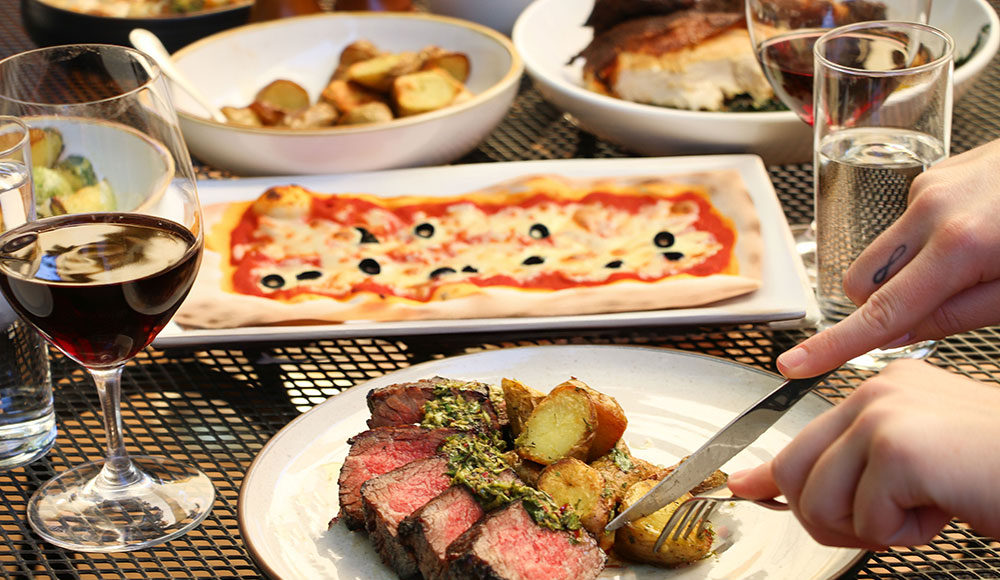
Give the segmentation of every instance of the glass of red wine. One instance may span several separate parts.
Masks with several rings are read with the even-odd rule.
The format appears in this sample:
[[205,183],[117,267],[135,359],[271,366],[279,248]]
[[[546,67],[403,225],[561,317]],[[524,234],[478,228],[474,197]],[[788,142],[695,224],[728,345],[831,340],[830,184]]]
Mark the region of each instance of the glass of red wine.
[[210,479],[200,470],[172,459],[130,454],[126,448],[120,404],[120,382],[124,366],[160,332],[190,290],[201,259],[203,243],[202,219],[193,169],[164,80],[155,64],[144,54],[124,47],[103,45],[68,45],[29,51],[0,60],[0,114],[18,115],[32,130],[32,161],[37,215],[24,215],[24,223],[0,235],[0,290],[15,310],[66,356],[85,367],[96,383],[106,435],[106,457],[63,471],[42,486],[29,500],[27,520],[45,541],[71,550],[105,552],[143,549],[177,537],[199,524],[211,509],[216,492]]
[[[808,124],[813,125],[813,93],[814,59],[813,48],[816,40],[830,29],[857,22],[877,20],[888,20],[927,23],[931,7],[931,0],[745,0],[747,25],[759,64],[778,98]],[[811,281],[815,284],[815,221],[809,225],[793,229],[797,249],[805,265]]]

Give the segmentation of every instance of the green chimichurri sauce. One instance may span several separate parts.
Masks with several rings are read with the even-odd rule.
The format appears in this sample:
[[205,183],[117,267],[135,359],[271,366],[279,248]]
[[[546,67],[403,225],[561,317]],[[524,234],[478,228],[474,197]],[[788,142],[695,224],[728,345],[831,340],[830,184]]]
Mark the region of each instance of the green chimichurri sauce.
[[475,385],[468,383],[453,384],[450,382],[437,385],[434,390],[434,398],[424,404],[424,417],[421,422],[421,426],[429,428],[452,428],[460,430],[470,430],[491,424],[491,418],[480,402],[461,395],[461,390]]

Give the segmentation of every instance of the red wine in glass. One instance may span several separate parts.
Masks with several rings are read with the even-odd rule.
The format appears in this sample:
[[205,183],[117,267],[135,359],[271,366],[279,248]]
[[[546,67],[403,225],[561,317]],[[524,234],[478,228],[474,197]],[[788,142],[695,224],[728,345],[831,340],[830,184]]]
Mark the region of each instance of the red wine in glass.
[[777,97],[789,108],[808,124],[813,125],[813,79],[814,75],[813,48],[815,41],[828,30],[822,29],[804,29],[765,40],[758,46],[758,60]]
[[148,345],[168,321],[190,289],[196,275],[200,257],[195,236],[187,229],[171,221],[141,214],[103,213],[68,215],[31,222],[8,232],[0,240],[0,286],[14,309],[33,324],[54,344],[73,359],[91,368],[106,368],[122,364]]

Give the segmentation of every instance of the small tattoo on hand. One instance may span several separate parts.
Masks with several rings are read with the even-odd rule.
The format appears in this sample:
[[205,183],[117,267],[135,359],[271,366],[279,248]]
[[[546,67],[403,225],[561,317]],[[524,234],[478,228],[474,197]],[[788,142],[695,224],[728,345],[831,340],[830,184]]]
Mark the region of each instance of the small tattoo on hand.
[[885,266],[877,270],[873,278],[873,282],[877,285],[883,283],[888,278],[891,267],[896,262],[904,255],[907,249],[907,245],[903,244],[895,249],[890,256],[888,261]]

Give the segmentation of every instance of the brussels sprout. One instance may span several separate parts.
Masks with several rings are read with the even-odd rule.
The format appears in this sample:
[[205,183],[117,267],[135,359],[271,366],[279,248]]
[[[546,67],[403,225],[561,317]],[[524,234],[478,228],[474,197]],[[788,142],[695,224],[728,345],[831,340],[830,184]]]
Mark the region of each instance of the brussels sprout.
[[91,186],[97,184],[97,178],[93,166],[89,160],[79,155],[71,155],[56,164],[55,169],[64,175],[74,191],[87,186]]
[[62,153],[64,146],[62,133],[57,129],[50,127],[43,128],[34,128],[30,129],[29,133],[32,161],[32,165],[38,167],[53,167]]
[[42,202],[54,197],[61,196],[66,196],[72,194],[75,190],[63,174],[56,170],[48,167],[36,166],[32,168],[32,175],[35,193],[36,203]]
[[107,181],[102,181],[97,184],[85,187],[69,195],[54,197],[51,201],[51,210],[54,215],[106,211],[113,211],[116,207],[116,199]]

